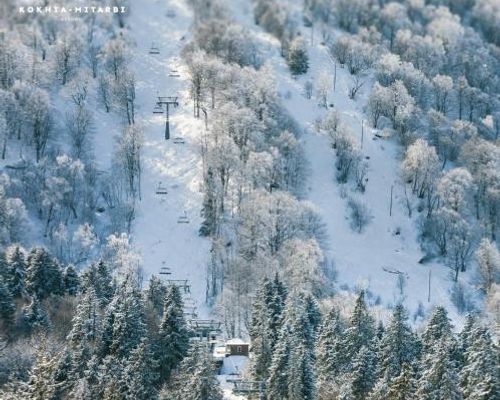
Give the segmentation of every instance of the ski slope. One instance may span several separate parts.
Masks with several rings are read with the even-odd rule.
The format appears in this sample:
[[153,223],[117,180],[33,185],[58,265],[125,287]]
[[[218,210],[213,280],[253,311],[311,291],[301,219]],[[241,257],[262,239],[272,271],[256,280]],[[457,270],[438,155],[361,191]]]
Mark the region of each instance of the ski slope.
[[[336,90],[329,93],[328,100],[340,114],[341,121],[348,126],[358,143],[369,166],[366,192],[361,194],[355,192],[347,186],[343,191],[335,179],[335,154],[327,137],[316,132],[314,125],[315,121],[324,117],[326,110],[319,106],[314,93],[311,100],[304,97],[304,85],[307,80],[315,82],[321,72],[328,72],[333,79],[333,64],[325,46],[321,44],[318,32],[313,35],[308,27],[299,27],[308,45],[309,71],[297,79],[292,77],[284,59],[280,54],[279,41],[254,24],[251,0],[231,1],[234,18],[252,32],[258,41],[261,58],[272,67],[284,104],[303,129],[303,144],[310,167],[307,198],[316,206],[326,225],[329,241],[324,255],[333,261],[338,274],[336,286],[342,290],[367,289],[373,294],[372,303],[379,295],[382,306],[391,307],[402,299],[412,317],[420,302],[427,311],[436,305],[446,306],[457,327],[461,326],[462,319],[450,300],[450,270],[438,262],[431,262],[424,265],[417,262],[424,256],[419,246],[416,218],[419,214],[414,209],[412,219],[407,217],[404,192],[400,177],[401,148],[394,139],[380,139],[374,135],[378,132],[370,128],[362,111],[374,80],[369,77],[355,101],[348,98],[350,78],[347,70],[337,68]],[[343,193],[358,198],[370,208],[373,219],[361,234],[351,230],[346,204],[348,200]],[[400,271],[406,278],[406,286],[402,297],[397,286],[397,275],[388,271]],[[389,215],[391,186],[393,186],[393,200],[392,215]],[[429,274],[430,273],[430,300],[428,302]],[[362,146],[361,141],[362,122],[364,126]],[[295,4],[299,14],[301,5]]]
[[[205,268],[209,250],[209,241],[199,237],[198,231],[200,224],[202,170],[199,142],[203,129],[203,124],[192,116],[192,105],[189,99],[187,73],[180,57],[180,52],[188,40],[191,21],[191,11],[185,1],[175,0],[165,2],[153,0],[144,0],[133,7],[128,22],[131,36],[136,42],[134,60],[131,66],[137,78],[136,93],[137,108],[136,121],[144,130],[144,145],[142,157],[142,198],[139,204],[139,212],[133,228],[133,242],[142,257],[145,278],[158,273],[161,267],[168,267],[172,273],[168,278],[189,280],[191,287],[191,296],[198,305],[199,313],[205,302]],[[172,140],[164,141],[165,116],[152,113],[157,96],[178,96],[179,107],[170,110],[170,123],[171,138],[182,137],[186,143],[176,145]],[[148,54],[153,42],[159,47],[160,54]],[[156,194],[159,183],[169,194]],[[179,217],[186,215],[190,223],[178,223]],[[201,311],[201,315],[207,315],[206,308]]]

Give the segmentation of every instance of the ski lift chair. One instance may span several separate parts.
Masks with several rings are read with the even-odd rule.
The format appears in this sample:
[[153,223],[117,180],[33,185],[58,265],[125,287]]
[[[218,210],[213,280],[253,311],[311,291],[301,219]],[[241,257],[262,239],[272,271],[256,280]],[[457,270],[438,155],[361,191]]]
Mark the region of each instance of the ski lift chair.
[[178,136],[173,138],[173,143],[176,144],[184,144],[185,142],[184,138]]
[[163,114],[164,112],[163,107],[159,104],[157,103],[154,108],[153,110],[153,114]]
[[160,51],[158,46],[156,46],[153,42],[150,48],[149,53],[150,54],[156,55],[160,54]]
[[184,214],[178,217],[177,223],[184,224],[188,224],[190,221],[187,215],[186,211],[184,211]]
[[168,190],[167,190],[166,186],[163,185],[161,181],[160,181],[157,186],[156,189],[156,194],[159,195],[164,195],[168,194]]

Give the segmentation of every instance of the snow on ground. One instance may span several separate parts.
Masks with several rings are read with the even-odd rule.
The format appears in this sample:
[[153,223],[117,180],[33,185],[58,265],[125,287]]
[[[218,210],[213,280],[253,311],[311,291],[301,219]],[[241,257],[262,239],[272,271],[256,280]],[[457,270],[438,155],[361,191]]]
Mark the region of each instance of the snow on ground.
[[[451,282],[449,276],[450,270],[436,262],[424,265],[417,263],[423,257],[417,238],[418,232],[415,218],[409,219],[406,214],[403,189],[399,176],[401,156],[401,147],[391,139],[379,139],[374,136],[375,132],[367,126],[363,108],[370,90],[371,82],[366,82],[355,102],[347,96],[350,78],[347,70],[337,68],[336,92],[330,91],[328,102],[333,103],[336,110],[340,112],[341,119],[361,143],[361,123],[365,119],[362,151],[369,165],[367,190],[364,195],[358,196],[348,188],[347,195],[360,197],[370,208],[373,219],[362,234],[352,231],[346,207],[347,199],[342,196],[342,189],[335,179],[335,155],[327,137],[317,134],[313,123],[327,111],[320,107],[314,96],[309,100],[303,95],[305,82],[309,79],[314,82],[322,72],[328,72],[333,81],[333,65],[325,46],[321,44],[317,33],[312,46],[310,42],[311,34],[308,28],[302,27],[303,36],[308,43],[310,69],[306,75],[296,79],[291,76],[285,61],[280,55],[279,42],[253,23],[251,0],[237,0],[232,2],[235,19],[254,33],[259,43],[262,59],[271,66],[275,74],[279,91],[283,96],[283,102],[304,130],[303,143],[310,165],[310,176],[308,182],[308,198],[317,208],[326,224],[329,240],[326,256],[334,261],[338,274],[337,280],[340,287],[360,287],[369,289],[376,296],[380,296],[384,306],[393,305],[400,299],[399,291],[396,287],[396,275],[383,270],[397,270],[406,274],[405,303],[411,314],[415,312],[420,301],[427,310],[434,305],[445,305],[458,328],[462,320],[451,303],[449,293]],[[394,185],[392,217],[389,212],[391,185]],[[431,300],[427,302],[429,271],[431,271]],[[395,235],[396,229],[400,230],[401,234]]]
[[[142,199],[139,205],[139,214],[134,226],[133,240],[137,249],[141,252],[146,280],[153,274],[158,274],[161,267],[169,267],[172,272],[171,279],[188,279],[191,285],[191,295],[198,305],[198,311],[204,306],[205,286],[205,268],[210,241],[199,237],[198,232],[201,221],[200,214],[202,199],[201,186],[202,178],[199,142],[203,129],[202,123],[191,115],[192,106],[188,94],[188,76],[179,54],[188,39],[192,13],[185,1],[177,0],[163,2],[152,0],[143,0],[132,8],[129,22],[131,35],[137,43],[132,68],[136,74],[137,84],[136,94],[137,104],[136,122],[143,126],[145,141],[143,153]],[[179,96],[179,107],[171,111],[170,126],[172,138],[178,136],[185,138],[185,144],[175,144],[172,140],[164,141],[165,116],[152,113],[157,96]],[[159,182],[169,190],[167,195],[155,194]],[[159,48],[160,54],[153,55],[148,53],[153,41]],[[185,214],[191,223],[178,223],[178,218]],[[206,308],[201,311],[202,315],[209,313]],[[172,73],[180,77],[168,76]]]
[[247,397],[243,396],[237,395],[232,392],[234,385],[231,380],[239,377],[244,373],[248,363],[249,358],[245,356],[230,356],[224,358],[220,373],[217,377],[220,385],[224,394],[224,398],[230,400],[237,400],[244,399]]
[[242,400],[247,399],[247,397],[234,394],[232,390],[234,386],[231,382],[227,382],[227,379],[231,379],[231,376],[225,375],[218,375],[217,378],[221,387],[224,397],[224,399],[229,400]]

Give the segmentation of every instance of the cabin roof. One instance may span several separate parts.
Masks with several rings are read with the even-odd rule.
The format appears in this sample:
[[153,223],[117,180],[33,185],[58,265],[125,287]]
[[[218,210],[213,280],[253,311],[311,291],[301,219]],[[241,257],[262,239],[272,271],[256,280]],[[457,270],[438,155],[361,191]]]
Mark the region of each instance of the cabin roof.
[[249,343],[239,338],[234,338],[226,341],[226,345],[249,345]]

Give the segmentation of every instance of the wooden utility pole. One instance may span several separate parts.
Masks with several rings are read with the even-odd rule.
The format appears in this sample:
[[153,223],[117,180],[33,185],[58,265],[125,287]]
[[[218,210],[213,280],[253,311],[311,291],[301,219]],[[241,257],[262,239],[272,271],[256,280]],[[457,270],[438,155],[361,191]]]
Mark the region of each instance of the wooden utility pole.
[[363,148],[364,134],[364,120],[362,120],[361,129],[361,149]]
[[393,187],[395,186],[391,185],[390,198],[390,216],[392,216],[393,199]]
[[428,303],[430,303],[431,295],[431,269],[429,269],[428,282],[428,300],[427,298]]
[[[166,140],[170,139],[169,116],[170,112],[170,106],[177,107],[179,104],[176,96],[158,96],[154,113],[159,113],[164,114],[162,113],[166,112],[165,137],[165,141]],[[165,110],[164,108],[165,105]]]
[[336,89],[337,71],[337,64],[338,63],[334,62],[334,76],[333,89],[334,93]]

